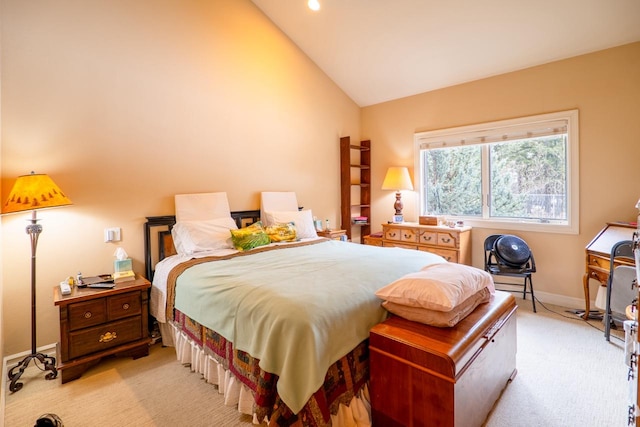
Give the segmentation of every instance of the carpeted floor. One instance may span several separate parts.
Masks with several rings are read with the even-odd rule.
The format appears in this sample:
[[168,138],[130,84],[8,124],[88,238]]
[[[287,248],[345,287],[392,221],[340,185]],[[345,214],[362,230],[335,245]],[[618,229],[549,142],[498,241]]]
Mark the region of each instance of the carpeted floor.
[[[518,330],[517,377],[507,387],[485,423],[486,427],[544,426],[551,427],[579,426],[583,427],[620,426],[626,425],[628,391],[627,368],[624,362],[624,337],[622,331],[614,331],[616,337],[609,344],[604,340],[601,321],[585,322],[557,307],[548,307],[560,314],[554,314],[538,304],[538,314],[531,313],[530,302],[518,300]],[[5,427],[30,427],[41,414],[56,413],[67,427],[138,426],[250,426],[251,418],[238,413],[234,408],[224,406],[216,388],[210,385],[176,361],[173,348],[164,348],[157,344],[151,347],[150,356],[140,359],[114,358],[106,360],[89,370],[79,379],[62,385],[59,380],[45,381],[43,373],[32,367],[25,372],[23,389],[15,393],[6,392]]]

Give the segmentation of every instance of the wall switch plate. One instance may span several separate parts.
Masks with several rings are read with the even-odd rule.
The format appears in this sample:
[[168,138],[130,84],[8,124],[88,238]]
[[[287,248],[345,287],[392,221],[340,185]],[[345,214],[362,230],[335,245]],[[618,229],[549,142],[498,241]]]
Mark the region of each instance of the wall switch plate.
[[108,228],[104,229],[104,242],[113,242],[120,241],[121,239],[121,229],[118,227],[111,227],[113,228]]

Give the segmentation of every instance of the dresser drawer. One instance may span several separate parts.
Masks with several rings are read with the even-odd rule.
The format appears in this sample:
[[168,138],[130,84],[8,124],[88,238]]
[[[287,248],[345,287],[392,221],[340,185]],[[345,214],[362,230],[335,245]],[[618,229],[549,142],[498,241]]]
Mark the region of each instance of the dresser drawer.
[[440,256],[444,258],[449,262],[458,263],[458,252],[455,250],[440,249],[435,247],[419,247],[420,250],[426,251]]
[[438,233],[431,231],[424,231],[419,234],[419,243],[421,244],[425,244],[436,245],[438,240]]
[[417,249],[437,254],[452,262],[471,265],[471,227],[467,226],[462,226],[453,228],[445,226],[432,226],[406,222],[398,224],[393,223],[382,224],[382,246],[389,247],[399,247],[416,250]]
[[142,338],[142,321],[140,316],[135,317],[106,324],[74,332],[69,333],[69,358],[74,359],[85,355],[117,346],[133,341],[138,340]]
[[382,243],[384,247],[395,247],[407,249],[417,250],[419,246],[415,245],[412,245],[407,243],[403,243],[397,242],[399,243],[386,241]]
[[91,326],[103,323],[107,321],[107,315],[106,302],[105,298],[101,298],[89,301],[74,303],[69,305],[69,329],[74,330]]
[[398,228],[390,228],[384,227],[383,231],[384,233],[384,239],[389,240],[400,241],[401,239],[401,234],[402,230]]
[[404,242],[415,243],[418,241],[418,231],[412,228],[390,227],[384,227],[384,239]]
[[450,247],[454,248],[457,247],[457,234],[453,233],[439,232],[437,234],[437,245],[440,246],[446,247]]
[[136,315],[141,313],[141,305],[140,292],[133,292],[129,293],[113,296],[107,298],[107,307],[109,320],[115,320]]

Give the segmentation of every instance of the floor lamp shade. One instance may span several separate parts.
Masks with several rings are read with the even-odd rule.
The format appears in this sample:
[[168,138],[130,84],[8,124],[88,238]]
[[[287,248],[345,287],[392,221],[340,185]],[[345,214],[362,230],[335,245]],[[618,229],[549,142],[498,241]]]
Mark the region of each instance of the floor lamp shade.
[[57,373],[55,357],[37,352],[36,339],[36,249],[39,236],[42,231],[42,226],[37,223],[36,210],[53,207],[63,206],[72,204],[71,201],[53,181],[47,174],[37,174],[33,173],[18,177],[6,201],[2,207],[3,214],[27,211],[32,211],[30,223],[25,229],[31,240],[31,354],[25,357],[20,363],[9,370],[8,376],[10,381],[9,388],[11,392],[18,392],[24,384],[17,382],[32,360],[41,362],[43,371],[50,371],[45,378],[49,380],[57,377]]
[[396,190],[396,200],[394,204],[395,213],[394,222],[402,222],[402,213],[403,205],[400,191],[405,190],[413,190],[413,187],[408,168],[404,167],[389,167],[382,185],[382,190]]
[[71,201],[53,181],[48,175],[31,173],[31,174],[18,177],[7,199],[2,208],[2,213],[10,213],[54,207],[60,206],[71,205]]

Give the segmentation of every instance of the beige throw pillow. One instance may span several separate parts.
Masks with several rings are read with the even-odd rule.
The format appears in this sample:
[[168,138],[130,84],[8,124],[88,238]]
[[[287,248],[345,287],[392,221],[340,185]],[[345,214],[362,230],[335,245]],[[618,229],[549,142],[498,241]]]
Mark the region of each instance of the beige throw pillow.
[[481,289],[488,288],[490,292],[494,293],[495,289],[492,277],[486,272],[477,268],[455,263],[440,263],[430,265],[417,272],[408,274],[377,291],[375,295],[386,301],[410,307],[417,307],[439,311],[450,311]]
[[491,291],[487,288],[483,288],[468,298],[449,312],[432,310],[419,307],[411,307],[393,303],[386,301],[382,304],[385,309],[394,314],[409,320],[437,327],[453,327],[473,311],[478,305],[488,302],[491,298]]

